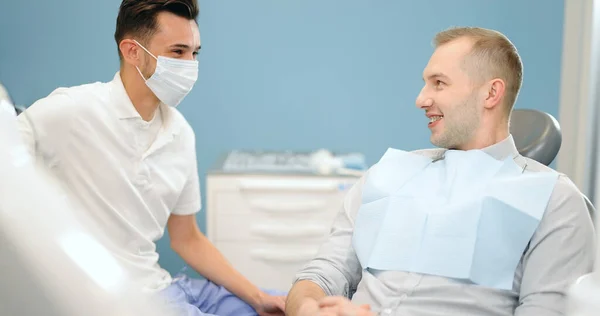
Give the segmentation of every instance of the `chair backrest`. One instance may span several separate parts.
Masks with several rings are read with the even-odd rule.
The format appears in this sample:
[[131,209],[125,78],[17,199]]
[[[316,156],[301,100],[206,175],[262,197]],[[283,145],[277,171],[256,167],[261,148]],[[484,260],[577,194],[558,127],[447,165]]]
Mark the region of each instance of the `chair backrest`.
[[596,223],[597,225],[595,216],[596,212],[595,208],[591,201],[583,194],[582,194],[588,210],[592,221],[595,226]]
[[541,111],[529,109],[516,109],[512,111],[510,126],[510,131],[514,138],[516,146],[520,154],[524,156],[535,160],[545,165],[549,165],[555,158],[561,146],[562,140],[562,136],[559,123],[552,115]]
[[[554,160],[561,146],[562,140],[562,136],[559,123],[552,115],[541,111],[529,109],[515,109],[511,116],[510,131],[513,136],[517,148],[520,154],[528,158],[533,159],[547,166]],[[582,194],[592,220],[594,221],[595,208],[591,202],[586,196]]]

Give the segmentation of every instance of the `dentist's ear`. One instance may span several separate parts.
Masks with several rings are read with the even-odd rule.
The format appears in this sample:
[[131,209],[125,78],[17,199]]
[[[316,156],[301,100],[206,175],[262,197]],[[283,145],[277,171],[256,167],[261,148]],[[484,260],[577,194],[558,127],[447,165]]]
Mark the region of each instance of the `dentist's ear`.
[[144,53],[137,43],[133,40],[129,39],[123,39],[119,44],[119,49],[121,53],[124,62],[138,67],[142,65],[141,55]]

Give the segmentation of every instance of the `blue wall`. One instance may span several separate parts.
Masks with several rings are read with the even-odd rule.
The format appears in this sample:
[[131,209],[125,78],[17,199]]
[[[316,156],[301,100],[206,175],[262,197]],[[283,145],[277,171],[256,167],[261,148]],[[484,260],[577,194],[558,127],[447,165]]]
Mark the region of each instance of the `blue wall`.
[[[563,1],[547,0],[509,0],[501,1],[459,0],[452,1],[346,0],[277,1],[273,0],[201,0],[200,26],[202,41],[199,82],[180,108],[195,130],[197,137],[199,168],[203,183],[205,172],[223,152],[238,148],[288,150],[311,150],[323,147],[338,151],[360,151],[365,153],[369,163],[375,162],[388,146],[410,150],[429,146],[426,122],[422,112],[414,108],[414,100],[421,87],[421,73],[432,51],[431,40],[436,32],[453,25],[474,25],[498,29],[510,37],[519,49],[525,65],[524,85],[517,106],[540,109],[558,116],[560,64],[562,47]],[[117,48],[112,38],[119,0],[36,0],[32,1],[3,1],[0,5],[0,81],[6,85],[17,103],[27,105],[46,95],[57,87],[111,79],[118,66]],[[168,249],[166,239],[159,242],[162,265],[174,273],[183,263]],[[203,213],[197,218],[204,230]]]

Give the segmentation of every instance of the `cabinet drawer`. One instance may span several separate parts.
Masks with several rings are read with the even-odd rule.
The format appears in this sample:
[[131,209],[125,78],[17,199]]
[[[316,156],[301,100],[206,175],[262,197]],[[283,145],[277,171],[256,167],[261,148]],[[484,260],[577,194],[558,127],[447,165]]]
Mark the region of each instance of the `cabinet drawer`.
[[215,181],[210,183],[208,199],[210,199],[211,211],[224,214],[264,213],[279,214],[294,214],[302,216],[311,213],[338,211],[349,186],[354,182],[351,178],[344,182],[325,179],[246,178],[248,179],[230,179],[230,181]]
[[255,214],[223,214],[217,213],[212,233],[216,241],[257,241],[270,240],[293,241],[307,241],[322,242],[328,236],[337,212],[323,212],[321,213],[310,213],[305,216],[275,216],[269,213],[265,214],[261,213]]
[[324,213],[329,213],[338,211],[342,205],[343,198],[343,194],[323,194],[291,193],[253,192],[249,193],[245,192],[225,191],[215,193],[214,211],[220,214],[269,214],[272,216],[292,216],[301,217]]
[[295,276],[297,272],[317,254],[320,244],[278,244],[255,243],[225,242],[216,242],[215,245],[232,265],[253,283],[264,289],[272,289],[284,291],[289,291]]

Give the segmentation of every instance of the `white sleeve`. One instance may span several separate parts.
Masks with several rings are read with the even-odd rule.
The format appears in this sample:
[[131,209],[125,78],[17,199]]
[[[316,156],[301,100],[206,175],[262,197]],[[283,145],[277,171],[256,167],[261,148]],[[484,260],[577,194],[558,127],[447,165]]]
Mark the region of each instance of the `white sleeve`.
[[19,131],[23,142],[33,158],[42,157],[50,163],[54,160],[57,152],[66,145],[71,125],[73,114],[74,102],[68,95],[57,90],[45,98],[39,100],[33,104],[18,116]]
[[172,214],[179,215],[190,215],[198,212],[201,208],[201,201],[199,177],[198,172],[196,155],[195,136],[189,127],[191,136],[190,151],[188,157],[190,157],[191,170],[185,185],[178,199],[175,207],[172,211]]

